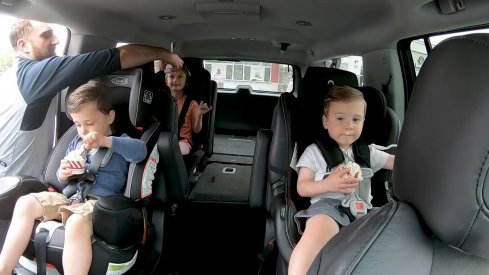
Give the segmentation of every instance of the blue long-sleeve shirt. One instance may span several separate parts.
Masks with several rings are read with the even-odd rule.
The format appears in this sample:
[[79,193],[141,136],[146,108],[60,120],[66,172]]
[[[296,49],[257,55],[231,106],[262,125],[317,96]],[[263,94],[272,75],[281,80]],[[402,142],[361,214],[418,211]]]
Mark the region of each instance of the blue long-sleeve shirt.
[[[141,140],[135,139],[124,134],[120,137],[112,136],[112,149],[113,153],[107,165],[98,169],[95,183],[93,184],[89,193],[101,197],[123,194],[126,185],[129,163],[137,163],[145,159],[147,152],[145,143]],[[70,143],[67,149],[66,154],[80,147],[82,139],[77,135]],[[93,154],[88,157],[87,161],[88,169],[95,154]]]

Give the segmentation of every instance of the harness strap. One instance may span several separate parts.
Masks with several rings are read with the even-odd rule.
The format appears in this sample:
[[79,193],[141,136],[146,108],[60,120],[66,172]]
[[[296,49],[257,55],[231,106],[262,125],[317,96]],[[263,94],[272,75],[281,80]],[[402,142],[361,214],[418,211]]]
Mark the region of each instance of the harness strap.
[[47,251],[47,247],[46,240],[49,233],[48,229],[42,228],[41,228],[38,233],[35,234],[34,239],[34,245],[36,258],[37,268],[37,274],[40,275],[46,275]]
[[185,122],[185,118],[191,103],[192,99],[191,99],[187,96],[185,100],[179,115],[178,122],[178,136],[180,140],[180,131],[182,127]]
[[96,179],[96,175],[102,163],[108,164],[107,163],[110,158],[112,154],[112,150],[109,149],[104,147],[100,147],[94,155],[90,164],[90,168],[88,170],[88,174],[92,175],[93,176],[93,180],[83,180],[85,181],[81,188],[80,193],[81,191],[81,199],[86,200],[91,188],[94,183]]
[[[332,168],[344,163],[345,159],[343,153],[336,142],[332,139],[326,131],[322,131],[319,138],[315,140],[315,142],[327,164],[329,171]],[[357,141],[352,144],[352,148],[355,160],[356,163],[362,167],[369,168],[371,167],[370,160],[370,150],[365,140],[360,137]]]

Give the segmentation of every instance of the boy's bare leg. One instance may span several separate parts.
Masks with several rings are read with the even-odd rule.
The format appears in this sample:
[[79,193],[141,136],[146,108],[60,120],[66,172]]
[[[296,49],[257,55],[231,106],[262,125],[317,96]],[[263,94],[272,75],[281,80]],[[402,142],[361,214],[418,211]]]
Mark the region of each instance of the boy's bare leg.
[[315,258],[324,245],[339,231],[339,227],[336,221],[327,215],[318,214],[308,219],[306,225],[303,235],[293,251],[289,262],[288,275],[302,275],[306,274]]
[[42,205],[33,196],[27,195],[18,199],[14,211],[13,216],[6,238],[0,257],[0,275],[11,275],[12,271],[15,267],[20,257],[21,257],[27,246],[32,232],[35,219],[42,217],[43,211]]
[[65,240],[63,254],[63,264],[64,274],[68,274],[72,275],[79,274],[87,275],[91,265],[92,259],[91,230],[87,222],[84,217],[78,214],[72,214],[66,222],[65,231]]

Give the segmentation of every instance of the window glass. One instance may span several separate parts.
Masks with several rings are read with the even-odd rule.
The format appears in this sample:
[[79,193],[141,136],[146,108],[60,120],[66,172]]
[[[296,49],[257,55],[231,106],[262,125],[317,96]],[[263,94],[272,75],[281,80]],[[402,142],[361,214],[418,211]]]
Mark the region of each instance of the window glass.
[[473,33],[489,33],[489,29],[478,29],[480,30],[465,31],[461,32],[457,32],[446,34],[430,36],[428,38],[428,44],[425,43],[423,39],[419,39],[411,41],[410,49],[416,75],[418,75],[419,71],[423,64],[428,54],[428,49],[432,49],[436,47],[439,43],[449,38]]
[[[9,37],[11,27],[17,18],[11,16],[5,15],[0,15],[0,75],[5,71],[11,66],[15,56],[15,54],[10,42]],[[64,53],[66,46],[68,34],[68,29],[62,25],[51,24],[52,27],[55,34],[59,39],[59,43],[56,48],[56,55],[64,55]]]
[[331,68],[336,68],[352,72],[356,74],[357,76],[359,85],[362,86],[363,84],[363,60],[361,56],[346,56],[344,57],[332,59],[325,61],[325,66]]
[[425,44],[423,39],[416,39],[418,40],[413,40],[410,45],[412,59],[413,59],[414,68],[417,75],[427,56],[427,48]]
[[237,61],[215,60],[204,60],[204,68],[210,72],[211,78],[217,82],[217,85],[220,90],[234,90],[239,85],[248,85],[252,87],[253,91],[257,92],[274,93],[291,92],[293,89],[293,69],[291,65],[253,61]]

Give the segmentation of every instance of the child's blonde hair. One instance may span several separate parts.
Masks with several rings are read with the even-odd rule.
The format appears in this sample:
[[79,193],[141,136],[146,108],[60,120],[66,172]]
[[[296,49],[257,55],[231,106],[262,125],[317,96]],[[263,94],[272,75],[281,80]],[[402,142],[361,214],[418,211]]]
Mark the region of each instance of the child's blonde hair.
[[366,113],[367,104],[362,93],[358,90],[349,86],[331,86],[328,93],[325,98],[323,104],[323,111],[325,116],[327,116],[330,105],[333,102],[351,102],[356,100],[360,100],[364,102],[365,106],[365,111]]

